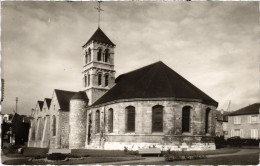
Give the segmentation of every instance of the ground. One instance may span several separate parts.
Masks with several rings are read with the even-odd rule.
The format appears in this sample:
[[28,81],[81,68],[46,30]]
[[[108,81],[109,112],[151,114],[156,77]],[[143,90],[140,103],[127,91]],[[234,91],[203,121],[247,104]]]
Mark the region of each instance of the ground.
[[[213,165],[211,164],[218,165],[255,165],[259,164],[259,155],[260,149],[252,149],[230,148],[224,148],[211,151],[206,151],[207,159],[189,160],[169,162],[164,161],[164,157],[141,157],[141,156],[131,152],[117,151],[90,150],[83,149],[81,150],[72,150],[72,154],[80,156],[89,156],[82,160],[78,160],[62,162],[54,162],[48,164],[60,165],[67,164],[65,165],[76,164],[91,164],[91,163],[107,165],[135,165],[139,164],[146,165],[177,165],[175,164],[182,165]],[[30,157],[42,155],[48,150],[46,149],[32,148],[28,148],[24,150],[24,155],[18,154],[6,154],[6,152],[2,153],[2,163],[10,165],[20,165],[24,164],[29,165],[43,165],[48,163],[41,161],[36,161],[32,162],[28,161]]]

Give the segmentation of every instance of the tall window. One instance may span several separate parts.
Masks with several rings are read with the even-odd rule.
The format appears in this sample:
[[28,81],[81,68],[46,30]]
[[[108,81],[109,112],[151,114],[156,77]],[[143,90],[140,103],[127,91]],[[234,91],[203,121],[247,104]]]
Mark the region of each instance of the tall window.
[[127,114],[126,121],[126,132],[135,132],[135,107],[131,106],[127,106],[129,107],[126,107],[126,114],[127,112],[126,116]]
[[109,56],[109,50],[107,48],[105,51],[105,62],[108,62]]
[[205,123],[205,133],[208,133],[209,131],[209,120],[210,108],[207,108],[206,110]]
[[109,75],[107,73],[105,76],[105,86],[108,86],[108,81]]
[[113,110],[111,107],[108,111],[108,132],[111,133],[113,132]]
[[91,49],[89,47],[88,52],[88,58],[89,56],[88,60],[90,63],[91,59]]
[[163,132],[163,106],[159,105],[152,107],[152,132]]
[[98,109],[96,112],[95,124],[96,128],[96,133],[100,133],[100,112]]
[[190,132],[190,113],[191,107],[189,106],[185,106],[184,108],[183,106],[182,113],[182,133],[186,132]]
[[88,79],[87,83],[87,86],[90,86],[90,74],[87,75],[87,81]]
[[99,49],[98,52],[97,60],[100,61],[101,61],[102,55],[102,49]]
[[56,118],[53,114],[52,121],[52,135],[55,136],[56,136]]
[[98,75],[98,85],[101,85],[102,83],[102,74],[100,72]]

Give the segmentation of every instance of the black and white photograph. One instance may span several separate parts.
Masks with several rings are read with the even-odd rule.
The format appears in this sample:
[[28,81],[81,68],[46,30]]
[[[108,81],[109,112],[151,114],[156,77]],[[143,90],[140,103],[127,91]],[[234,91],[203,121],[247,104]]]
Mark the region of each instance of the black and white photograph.
[[1,1],[1,164],[6,165],[255,165],[259,165],[260,119],[259,39],[259,2],[241,1],[116,1]]

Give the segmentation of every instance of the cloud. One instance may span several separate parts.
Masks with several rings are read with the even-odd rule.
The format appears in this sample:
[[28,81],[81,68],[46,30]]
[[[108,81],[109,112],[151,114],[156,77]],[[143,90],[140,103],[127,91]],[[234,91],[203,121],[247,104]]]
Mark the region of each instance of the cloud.
[[[258,39],[258,2],[202,2],[198,3],[172,2],[103,2],[101,7],[105,10],[101,14],[101,28],[116,45],[115,54],[115,64],[116,76],[144,66],[160,60],[220,103],[218,109],[226,109],[229,101],[232,101],[232,109],[238,109],[251,103],[259,102],[259,66],[258,54],[259,50]],[[81,73],[82,67],[83,52],[81,46],[87,41],[97,28],[97,11],[93,8],[98,4],[94,2],[8,2],[4,1],[2,8],[2,75],[5,80],[5,98],[2,108],[4,112],[10,112],[15,106],[15,97],[19,97],[19,107],[22,114],[30,114],[31,109],[35,107],[36,101],[52,96],[53,88],[77,91],[81,89],[82,77]]]

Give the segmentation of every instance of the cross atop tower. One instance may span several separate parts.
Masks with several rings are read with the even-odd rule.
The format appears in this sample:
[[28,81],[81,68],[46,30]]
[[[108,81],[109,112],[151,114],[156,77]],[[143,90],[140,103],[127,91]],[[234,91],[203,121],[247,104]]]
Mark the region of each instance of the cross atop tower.
[[104,11],[104,10],[100,8],[101,1],[98,1],[98,7],[95,7],[96,10],[97,8],[99,16],[98,19],[98,27],[100,27],[100,11]]

